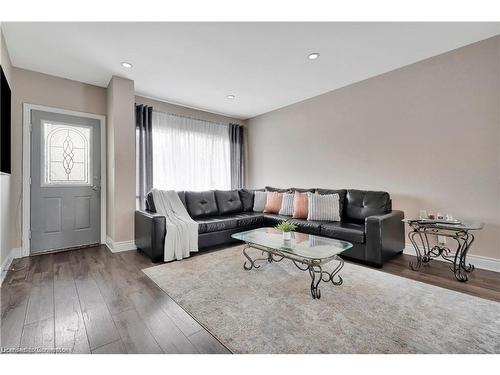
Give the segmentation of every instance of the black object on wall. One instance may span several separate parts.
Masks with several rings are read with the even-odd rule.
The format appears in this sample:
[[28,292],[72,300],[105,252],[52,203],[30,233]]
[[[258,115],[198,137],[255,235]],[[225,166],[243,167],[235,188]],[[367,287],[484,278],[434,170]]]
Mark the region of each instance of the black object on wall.
[[1,65],[0,67],[0,76],[1,81],[0,92],[0,156],[0,172],[2,173],[11,174],[11,91]]

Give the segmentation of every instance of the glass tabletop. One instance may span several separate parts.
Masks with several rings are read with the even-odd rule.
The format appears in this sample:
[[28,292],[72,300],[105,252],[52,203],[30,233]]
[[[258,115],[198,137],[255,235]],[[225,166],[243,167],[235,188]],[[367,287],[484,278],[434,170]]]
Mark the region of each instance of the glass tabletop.
[[437,220],[419,219],[403,219],[403,223],[404,222],[410,225],[417,225],[421,227],[430,227],[439,229],[456,230],[480,230],[484,228],[484,223],[475,221],[467,221],[449,222]]
[[344,241],[313,235],[295,232],[292,232],[292,236],[291,240],[283,240],[282,233],[274,228],[266,227],[233,234],[232,237],[250,244],[261,246],[307,259],[325,259],[330,258],[347,250],[353,246],[351,243]]

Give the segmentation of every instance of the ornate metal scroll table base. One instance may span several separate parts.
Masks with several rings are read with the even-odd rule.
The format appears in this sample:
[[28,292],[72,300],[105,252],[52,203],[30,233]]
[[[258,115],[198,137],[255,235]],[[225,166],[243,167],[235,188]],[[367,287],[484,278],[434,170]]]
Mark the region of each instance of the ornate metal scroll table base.
[[[244,263],[243,268],[248,271],[254,268],[260,268],[261,265],[256,264],[256,262],[264,261],[270,263],[275,262],[279,262],[286,258],[292,261],[297,268],[303,271],[308,271],[311,278],[311,283],[310,287],[311,293],[313,299],[321,299],[321,292],[319,288],[319,285],[321,281],[328,283],[329,281],[334,285],[340,285],[343,283],[343,279],[338,274],[344,265],[344,261],[337,255],[327,259],[305,259],[283,252],[273,249],[257,245],[247,243],[243,250],[243,254],[248,259]],[[334,260],[340,262],[331,273],[323,270],[321,264]],[[251,248],[261,251],[263,258],[256,258],[252,259],[246,251]]]
[[[412,261],[409,265],[412,270],[417,270],[421,268],[423,264],[427,264],[433,259],[439,257],[451,263],[450,268],[458,281],[466,282],[470,273],[474,270],[473,264],[467,264],[466,259],[469,250],[474,240],[474,235],[468,231],[482,228],[482,224],[475,227],[458,226],[454,228],[448,225],[440,226],[424,224],[420,223],[416,220],[408,220],[407,222],[412,230],[408,233],[408,237],[414,247],[416,254],[416,261]],[[442,245],[430,245],[429,235],[435,236],[438,235],[453,239],[457,244],[457,249],[454,251],[447,247]]]

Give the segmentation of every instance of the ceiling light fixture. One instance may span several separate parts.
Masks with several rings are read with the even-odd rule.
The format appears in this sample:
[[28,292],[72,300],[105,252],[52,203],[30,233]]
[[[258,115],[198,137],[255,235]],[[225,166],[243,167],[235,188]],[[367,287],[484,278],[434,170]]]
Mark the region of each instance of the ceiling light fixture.
[[308,59],[310,60],[314,60],[318,58],[319,58],[320,54],[315,52],[316,53],[312,53],[308,55]]
[[131,63],[127,62],[123,62],[120,64],[124,67],[129,69],[132,68],[133,65]]
[[235,96],[233,95],[227,95],[227,97],[226,95],[227,99],[235,99]]

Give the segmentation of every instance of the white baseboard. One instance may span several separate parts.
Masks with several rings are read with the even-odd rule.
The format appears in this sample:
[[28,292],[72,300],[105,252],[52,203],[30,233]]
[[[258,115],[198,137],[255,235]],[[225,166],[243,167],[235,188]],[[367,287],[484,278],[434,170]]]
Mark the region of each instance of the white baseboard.
[[15,249],[11,249],[6,258],[2,263],[1,265],[0,272],[0,286],[1,286],[3,282],[8,271],[9,270],[13,260],[17,258],[21,258],[22,256],[22,249],[20,248],[13,248]]
[[131,241],[114,242],[109,236],[106,239],[106,245],[110,250],[112,253],[119,252],[128,251],[137,249],[133,240]]
[[[467,256],[467,262],[473,264],[475,268],[493,271],[500,272],[500,259],[491,258],[487,257],[469,254]],[[414,247],[410,244],[406,244],[405,248],[402,253],[415,256],[416,255]],[[440,258],[435,258],[435,260],[444,261],[444,259]]]

